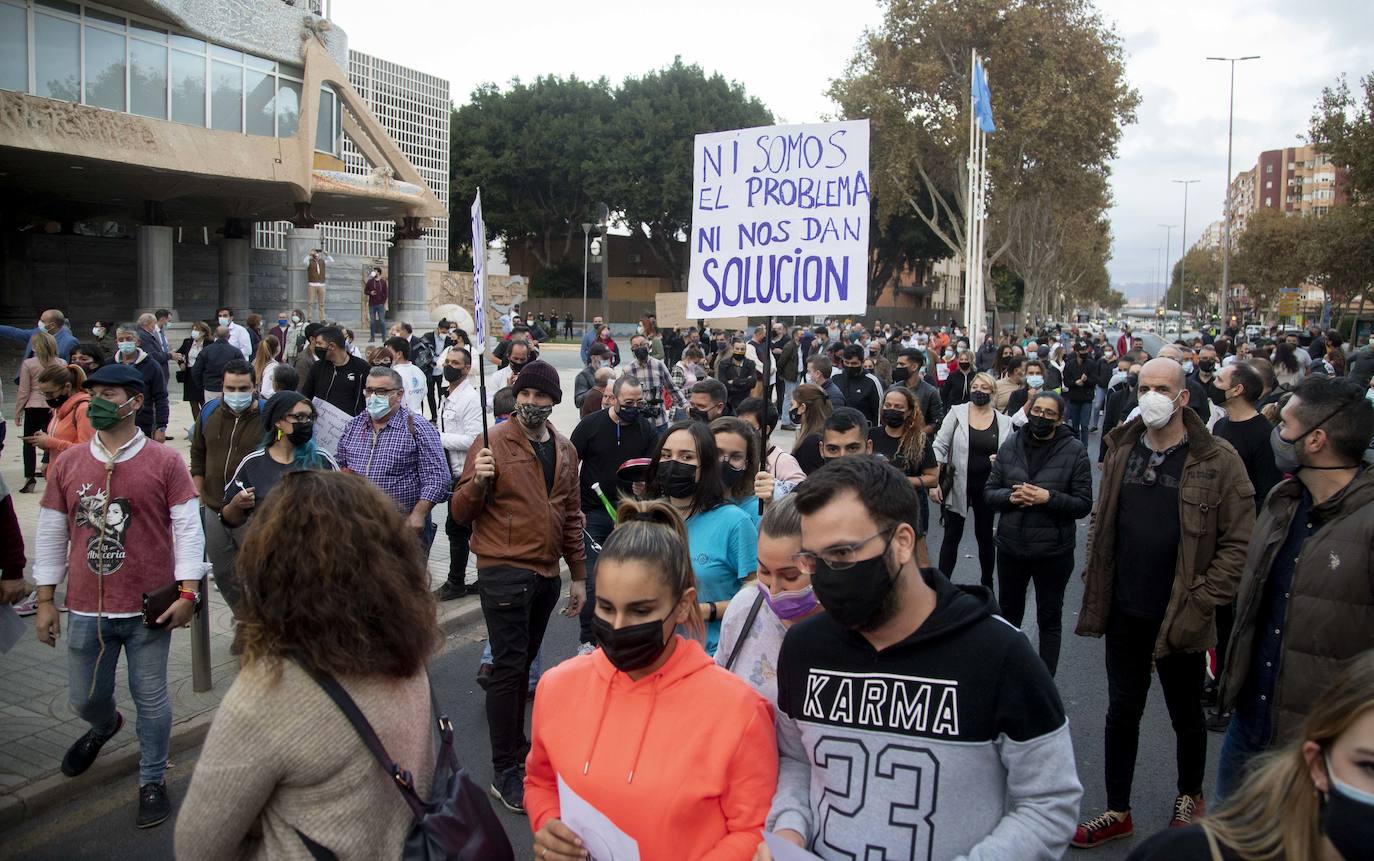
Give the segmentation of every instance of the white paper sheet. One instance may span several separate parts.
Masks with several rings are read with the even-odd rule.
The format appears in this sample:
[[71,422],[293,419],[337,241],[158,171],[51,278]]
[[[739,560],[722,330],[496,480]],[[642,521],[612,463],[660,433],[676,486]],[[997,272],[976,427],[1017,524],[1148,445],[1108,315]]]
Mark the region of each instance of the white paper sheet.
[[774,861],[820,861],[819,856],[797,846],[771,832],[764,831],[763,835],[764,841],[772,855]]
[[7,652],[21,639],[28,627],[23,620],[15,611],[11,605],[5,604],[0,604],[0,652]]
[[611,820],[568,787],[559,774],[557,778],[560,808],[559,819],[581,839],[592,861],[641,861],[637,842],[618,827]]

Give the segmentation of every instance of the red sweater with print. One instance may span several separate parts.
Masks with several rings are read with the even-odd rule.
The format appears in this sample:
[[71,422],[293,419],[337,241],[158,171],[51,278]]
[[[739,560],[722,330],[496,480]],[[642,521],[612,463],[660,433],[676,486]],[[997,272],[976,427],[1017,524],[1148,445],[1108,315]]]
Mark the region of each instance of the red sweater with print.
[[[89,443],[72,447],[52,461],[41,506],[66,515],[69,541],[67,605],[76,612],[96,613],[100,604],[95,571],[102,568],[105,574],[103,608],[106,613],[137,613],[141,608],[143,593],[156,590],[174,579],[175,566],[170,509],[197,497],[187,466],[179,453],[152,440],[146,440],[136,455],[114,465],[108,504],[105,497],[106,464],[92,453]],[[100,537],[100,520],[105,524],[104,539]]]

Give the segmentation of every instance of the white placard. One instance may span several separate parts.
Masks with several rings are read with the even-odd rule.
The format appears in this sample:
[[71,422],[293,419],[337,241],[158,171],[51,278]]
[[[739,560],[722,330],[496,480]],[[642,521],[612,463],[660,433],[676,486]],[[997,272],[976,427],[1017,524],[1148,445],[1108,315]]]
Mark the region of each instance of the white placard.
[[689,240],[691,260],[687,317],[747,316],[864,313],[867,303],[868,241],[871,200],[869,173],[869,125],[867,119],[842,122],[763,127],[696,135],[693,168],[693,220]]
[[767,846],[774,861],[818,861],[818,856],[783,839],[772,832],[764,831],[763,836],[764,842]]
[[474,308],[473,314],[475,326],[471,339],[484,345],[488,336],[485,311],[485,268],[487,247],[481,205],[480,188],[478,188],[471,209],[471,223],[472,241]]
[[583,799],[564,782],[562,775],[557,775],[559,798],[559,819],[581,839],[584,847],[592,861],[641,861],[637,842],[618,827],[603,813]]
[[313,435],[318,449],[326,451],[332,455],[336,455],[338,445],[345,428],[352,418],[344,411],[319,397],[313,397],[312,402],[316,412]]

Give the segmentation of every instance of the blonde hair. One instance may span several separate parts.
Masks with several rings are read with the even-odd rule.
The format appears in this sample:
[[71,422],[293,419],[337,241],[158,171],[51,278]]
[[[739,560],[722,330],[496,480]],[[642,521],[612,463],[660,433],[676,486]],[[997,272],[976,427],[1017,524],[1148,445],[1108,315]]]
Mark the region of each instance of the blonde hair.
[[57,345],[54,337],[46,331],[36,331],[30,339],[34,357],[38,359],[39,363],[45,366],[53,365],[61,362],[57,354]]
[[261,338],[253,361],[254,377],[258,384],[262,384],[265,368],[273,361],[280,346],[278,339],[274,335],[268,334]]
[[[663,500],[639,501],[626,499],[616,510],[617,525],[605,542],[598,559],[598,565],[607,560],[622,562],[641,562],[660,575],[669,587],[675,601],[681,599],[688,589],[695,589],[695,579],[691,561],[688,535],[684,521],[672,505]],[[704,639],[705,627],[698,604],[694,602],[689,607],[686,628],[694,638]]]
[[1270,861],[1319,858],[1322,854],[1323,835],[1319,823],[1320,803],[1310,779],[1310,770],[1302,749],[1306,741],[1316,742],[1324,751],[1366,712],[1374,707],[1374,652],[1366,652],[1352,662],[1315,701],[1297,737],[1286,746],[1255,760],[1240,790],[1221,807],[1200,821],[1200,826],[1247,861]]

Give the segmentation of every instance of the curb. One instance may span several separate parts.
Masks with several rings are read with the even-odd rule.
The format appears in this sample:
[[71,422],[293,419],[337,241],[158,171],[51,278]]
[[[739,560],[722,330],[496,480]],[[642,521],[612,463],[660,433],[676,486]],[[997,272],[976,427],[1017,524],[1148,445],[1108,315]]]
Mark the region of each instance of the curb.
[[[101,758],[84,774],[76,778],[68,778],[59,771],[0,796],[0,832],[41,815],[51,808],[78,798],[82,795],[113,780],[137,773],[140,753],[135,743]],[[197,747],[203,742],[217,711],[216,707],[174,724],[169,743],[169,757]],[[481,616],[479,600],[460,600],[446,607],[442,604],[437,623],[445,639]]]

